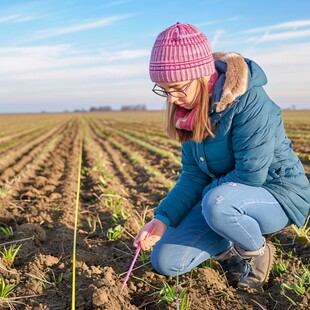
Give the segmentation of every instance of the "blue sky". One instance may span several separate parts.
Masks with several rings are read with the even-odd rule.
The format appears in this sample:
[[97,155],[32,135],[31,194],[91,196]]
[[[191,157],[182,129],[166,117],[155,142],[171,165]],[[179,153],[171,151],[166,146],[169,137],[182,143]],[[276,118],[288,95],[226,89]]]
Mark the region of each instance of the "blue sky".
[[235,51],[256,61],[266,72],[269,82],[266,89],[270,96],[280,107],[285,108],[294,105],[298,108],[309,108],[310,98],[310,0],[262,0],[258,1],[234,0],[198,0],[194,1],[172,0],[155,1],[141,0],[61,0],[38,0],[34,1],[0,0],[0,113],[35,112],[46,111],[50,112],[79,109],[107,105],[118,110],[122,105],[137,104],[145,104],[148,109],[162,109],[164,105],[163,100],[151,92],[152,85],[148,73],[148,65],[151,49],[157,34],[178,21],[195,25],[209,38],[214,51]]

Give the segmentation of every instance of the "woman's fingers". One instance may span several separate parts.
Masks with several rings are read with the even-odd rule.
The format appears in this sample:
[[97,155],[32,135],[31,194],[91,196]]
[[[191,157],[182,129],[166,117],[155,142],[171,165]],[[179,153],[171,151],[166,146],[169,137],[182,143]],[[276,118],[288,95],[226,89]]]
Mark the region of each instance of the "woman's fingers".
[[150,235],[150,236],[140,241],[140,245],[142,250],[148,250],[153,246],[154,246],[156,242],[160,240],[161,237],[160,237],[156,235]]
[[[153,220],[144,225],[140,230],[137,235],[134,241],[134,247],[137,247],[136,248],[140,245],[142,250],[149,250],[156,242],[160,240],[166,228],[166,225],[159,220],[155,219],[153,219]],[[149,233],[149,231],[153,224],[154,224],[154,226],[151,232]],[[147,238],[148,233],[149,235]]]

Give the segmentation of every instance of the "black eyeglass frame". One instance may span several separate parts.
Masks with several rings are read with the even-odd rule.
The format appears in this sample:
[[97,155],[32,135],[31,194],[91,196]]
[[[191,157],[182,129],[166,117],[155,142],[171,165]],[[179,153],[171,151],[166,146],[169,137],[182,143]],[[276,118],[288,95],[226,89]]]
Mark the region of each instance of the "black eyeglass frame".
[[[178,98],[183,98],[187,97],[186,91],[190,86],[194,80],[191,80],[191,81],[182,87],[182,89],[178,90],[171,91],[167,91],[161,87],[157,84],[155,84],[152,90],[155,94],[160,96],[163,97],[168,97],[168,94],[173,97]],[[156,87],[158,87],[161,89],[156,89]]]

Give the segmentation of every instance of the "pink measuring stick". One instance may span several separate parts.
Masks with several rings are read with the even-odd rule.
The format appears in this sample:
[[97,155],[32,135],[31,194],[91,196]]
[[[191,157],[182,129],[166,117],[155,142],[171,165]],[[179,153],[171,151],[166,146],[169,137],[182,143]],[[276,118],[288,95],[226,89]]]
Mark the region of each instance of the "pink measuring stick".
[[[125,279],[121,288],[121,290],[123,290],[129,278],[135,263],[137,259],[141,249],[140,243],[136,250],[136,254],[135,255],[128,271],[126,275]],[[153,229],[155,225],[153,222],[150,228],[147,233],[145,238],[147,238],[149,236]]]

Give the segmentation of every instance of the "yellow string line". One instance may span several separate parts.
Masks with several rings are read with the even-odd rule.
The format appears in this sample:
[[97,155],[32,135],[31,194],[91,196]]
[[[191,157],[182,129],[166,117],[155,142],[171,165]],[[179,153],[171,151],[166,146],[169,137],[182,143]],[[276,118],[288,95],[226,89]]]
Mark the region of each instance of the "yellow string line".
[[76,248],[77,232],[78,218],[79,200],[80,190],[81,176],[82,156],[83,135],[83,128],[82,128],[81,132],[81,137],[79,151],[78,175],[77,189],[76,198],[75,217],[74,226],[74,236],[73,245],[73,249],[72,276],[72,310],[75,310],[75,301],[76,281]]

